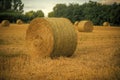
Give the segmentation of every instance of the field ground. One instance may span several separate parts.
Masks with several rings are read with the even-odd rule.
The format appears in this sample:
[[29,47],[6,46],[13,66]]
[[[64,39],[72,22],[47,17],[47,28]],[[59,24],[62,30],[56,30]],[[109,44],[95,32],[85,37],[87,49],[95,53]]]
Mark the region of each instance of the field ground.
[[27,26],[30,24],[25,24],[19,25],[15,24],[11,24],[10,27],[1,27],[0,25],[0,80],[120,80],[120,27],[94,27],[94,28],[93,32],[77,32],[78,34],[78,44],[75,52],[73,56],[69,58],[62,57],[53,60],[48,57],[47,57],[43,59],[35,60],[31,60],[31,59],[28,53],[26,53],[25,41],[25,37]]

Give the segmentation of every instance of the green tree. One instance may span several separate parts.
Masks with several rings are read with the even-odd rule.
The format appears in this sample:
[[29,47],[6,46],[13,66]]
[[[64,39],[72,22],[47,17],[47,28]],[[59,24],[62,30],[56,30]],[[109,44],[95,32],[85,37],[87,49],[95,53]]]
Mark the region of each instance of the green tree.
[[35,12],[32,10],[27,12],[26,11],[25,15],[31,18],[34,17]]
[[44,14],[42,10],[37,10],[39,11],[34,12],[33,16],[34,14],[34,17],[44,17]]
[[104,5],[97,2],[90,1],[87,3],[85,3],[81,5],[77,4],[74,4],[72,3],[67,6],[64,4],[60,4],[54,5],[56,6],[52,9],[54,10],[47,15],[50,17],[64,17],[68,18],[73,22],[83,20],[90,20],[96,25],[100,25],[104,24],[102,23],[106,21],[110,22],[111,25],[120,25],[120,2],[119,4],[117,3],[112,4],[108,5],[104,4]]
[[48,17],[54,17],[54,12],[53,11],[48,13]]
[[78,21],[76,20],[80,20],[80,16],[78,16],[82,14],[80,8],[79,9],[79,4],[69,4],[67,8],[66,9],[66,14],[65,12],[66,16],[65,17],[69,19],[73,22]]
[[113,25],[120,25],[120,4],[115,3],[111,5],[109,9],[109,20],[112,26]]
[[35,11],[32,10],[27,12],[26,11],[25,15],[33,18],[40,17],[44,17],[44,14],[42,10],[39,10],[35,12]]
[[66,8],[67,8],[66,4],[56,4],[56,5],[53,9],[55,18],[56,17],[65,17],[66,16],[65,12],[66,14]]
[[0,11],[2,11],[11,10],[12,4],[11,5],[12,0],[0,0]]
[[23,4],[21,0],[0,0],[0,11],[3,12],[10,11],[14,12],[18,12],[22,13],[23,11],[24,4]]
[[101,6],[101,4],[96,2],[90,1],[88,2],[90,3],[86,3],[82,5],[83,12],[84,16],[84,19],[90,20],[95,24],[99,24],[100,22]]
[[11,4],[12,2],[12,7],[13,11],[17,12],[21,12],[22,14],[24,5],[21,0],[12,0]]

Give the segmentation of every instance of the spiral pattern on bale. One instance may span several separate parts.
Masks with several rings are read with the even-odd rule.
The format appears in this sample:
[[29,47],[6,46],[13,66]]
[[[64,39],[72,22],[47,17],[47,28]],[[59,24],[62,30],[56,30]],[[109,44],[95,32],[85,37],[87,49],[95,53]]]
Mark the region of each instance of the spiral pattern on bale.
[[31,55],[35,57],[36,56],[43,57],[50,56],[52,58],[62,56],[67,56],[67,57],[71,56],[74,52],[76,48],[77,42],[77,35],[76,33],[73,25],[68,19],[64,18],[37,18],[33,20],[32,20],[27,30],[26,34],[26,38],[27,42],[26,40],[28,46],[28,50]]

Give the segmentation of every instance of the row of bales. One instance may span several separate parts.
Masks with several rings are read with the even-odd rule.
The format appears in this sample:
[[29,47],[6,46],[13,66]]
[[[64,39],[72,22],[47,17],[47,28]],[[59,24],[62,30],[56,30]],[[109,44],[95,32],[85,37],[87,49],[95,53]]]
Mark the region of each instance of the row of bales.
[[[88,20],[78,21],[74,23],[74,26],[71,22],[71,21],[65,18],[36,18],[32,20],[26,32],[26,41],[28,52],[32,57],[35,55],[35,57],[38,56],[50,56],[52,58],[62,56],[71,56],[74,52],[76,50],[77,40],[77,35],[76,30],[80,32],[92,32],[94,28],[93,26],[94,26],[92,22]],[[7,20],[3,20],[1,24],[3,26],[9,26],[10,22]],[[24,22],[20,19],[16,21],[17,24],[21,24]],[[110,26],[108,22],[106,22],[102,24],[105,26]]]
[[[75,28],[79,30],[77,31],[81,31],[79,32],[83,31],[91,32],[93,29],[93,23],[91,21],[87,20],[82,20],[84,21],[76,21],[74,24]],[[1,23],[2,26],[6,26],[6,27],[10,25],[10,22],[7,20],[3,20]],[[16,24],[23,24],[24,22],[20,19],[19,18],[16,22]],[[108,27],[109,25],[110,27],[110,23],[108,22],[104,22],[103,25],[104,26]],[[91,26],[92,26],[92,27],[91,28]],[[89,29],[88,30],[88,28],[89,28]],[[84,30],[84,29],[85,29],[86,30]]]
[[[3,20],[1,23],[2,26],[4,27],[8,27],[10,25],[10,21],[8,20]],[[23,24],[24,22],[20,19],[19,18],[16,22],[16,24]]]

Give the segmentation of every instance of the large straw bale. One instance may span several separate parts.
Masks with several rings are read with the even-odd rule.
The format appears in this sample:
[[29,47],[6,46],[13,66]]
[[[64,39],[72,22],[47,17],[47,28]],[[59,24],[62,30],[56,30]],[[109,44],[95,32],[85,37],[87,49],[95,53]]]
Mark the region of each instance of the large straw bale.
[[109,22],[105,22],[104,21],[103,26],[109,27],[110,25],[110,23]]
[[1,24],[3,27],[8,27],[10,24],[11,23],[7,20],[3,20]]
[[74,52],[76,48],[77,42],[77,36],[73,25],[68,19],[62,18],[37,18],[33,20],[32,21],[29,26],[26,34],[27,46],[28,44],[28,50],[32,56],[38,56],[43,57],[50,56],[52,58],[62,56],[69,56],[67,57],[71,56]]
[[16,22],[16,24],[23,24],[23,21],[20,19],[19,18]]
[[78,26],[78,31],[81,32],[92,32],[93,30],[93,23],[91,21],[87,20],[84,20],[79,22],[77,28]]

